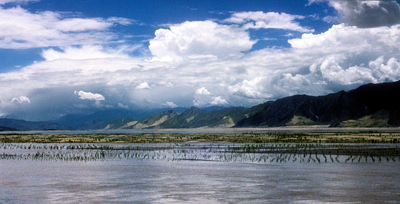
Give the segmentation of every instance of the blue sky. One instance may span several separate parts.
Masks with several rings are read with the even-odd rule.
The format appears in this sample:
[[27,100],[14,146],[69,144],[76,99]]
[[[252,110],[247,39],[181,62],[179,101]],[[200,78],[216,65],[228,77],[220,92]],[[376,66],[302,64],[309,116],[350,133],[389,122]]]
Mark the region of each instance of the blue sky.
[[263,102],[297,94],[320,95],[354,88],[362,84],[396,81],[400,78],[399,50],[400,46],[400,7],[397,1],[348,1],[326,0],[282,1],[154,1],[74,0],[62,1],[40,0],[0,0],[0,94],[0,116],[32,120],[47,120],[74,113],[88,113],[99,110],[112,109],[143,109],[156,108],[224,106],[252,106]]

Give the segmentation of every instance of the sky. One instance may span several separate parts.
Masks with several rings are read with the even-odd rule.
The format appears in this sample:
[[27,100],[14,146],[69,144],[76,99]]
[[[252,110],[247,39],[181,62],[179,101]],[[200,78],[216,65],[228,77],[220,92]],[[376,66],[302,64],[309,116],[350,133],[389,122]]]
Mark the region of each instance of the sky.
[[291,1],[271,0],[229,0],[158,0],[135,1],[125,0],[66,0],[62,1],[44,0],[0,0],[0,117],[16,118],[35,121],[56,119],[67,114],[79,114],[111,109],[124,109],[128,110],[183,107],[236,106],[250,107],[268,101],[299,94],[318,96],[343,90],[347,91],[367,83],[393,82],[400,79],[400,7],[397,1],[295,0]]

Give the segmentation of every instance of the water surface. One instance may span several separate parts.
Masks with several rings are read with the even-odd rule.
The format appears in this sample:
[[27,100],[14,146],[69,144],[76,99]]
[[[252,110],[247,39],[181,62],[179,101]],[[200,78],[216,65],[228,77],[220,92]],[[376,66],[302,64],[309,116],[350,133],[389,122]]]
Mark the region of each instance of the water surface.
[[[102,160],[84,161],[68,160],[70,161],[54,160],[6,159],[0,160],[0,203],[127,203],[175,203],[179,202],[190,203],[362,203],[397,203],[400,199],[400,162],[363,160],[359,161],[343,163],[344,155],[340,156],[342,162],[303,162],[290,160],[289,162],[268,162],[251,161],[251,154],[241,154],[248,155],[250,159],[236,160],[212,160],[208,161],[198,160],[182,160],[133,158],[128,159],[115,157]],[[34,150],[17,149],[17,152],[25,154],[25,151],[51,151],[47,149]],[[177,149],[169,149],[166,154],[177,155],[182,155],[186,152],[173,153]],[[199,149],[198,154],[203,155],[205,150]],[[67,149],[63,149],[55,151],[74,151]],[[218,159],[216,155],[225,153],[211,153]],[[6,149],[2,152],[15,151]]]

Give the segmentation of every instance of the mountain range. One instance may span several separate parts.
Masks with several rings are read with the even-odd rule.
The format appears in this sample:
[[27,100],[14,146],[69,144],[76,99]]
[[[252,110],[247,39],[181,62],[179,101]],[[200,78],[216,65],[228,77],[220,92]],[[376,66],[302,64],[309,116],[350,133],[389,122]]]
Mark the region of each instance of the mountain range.
[[220,110],[216,110],[208,111],[196,107],[192,107],[181,113],[174,111],[166,111],[149,117],[139,121],[135,121],[129,118],[125,118],[114,122],[109,124],[105,129],[143,129],[178,128],[187,128],[210,127],[232,127],[239,121],[248,115],[250,115],[255,112],[256,112],[254,108],[247,109],[242,107],[235,107],[227,108]]
[[[352,126],[365,127],[400,126],[400,106],[398,93],[400,93],[400,81],[396,82],[377,84],[366,84],[348,92],[342,91],[328,95],[315,97],[316,96],[299,95],[283,98],[275,101],[262,104],[262,109],[255,114],[238,122],[234,127],[265,126],[306,125],[329,125],[337,127],[347,127]],[[376,120],[380,121],[379,125]]]
[[383,127],[400,126],[400,106],[398,94],[400,93],[400,81],[387,83],[375,84],[366,84],[347,92],[343,91],[322,96],[295,95],[257,105],[250,108],[238,107],[210,107],[202,109],[196,107],[184,108],[149,110],[106,110],[87,115],[67,115],[53,121],[33,122],[0,118],[0,131],[11,130],[38,130],[55,129],[59,130],[72,129],[145,129],[214,127],[267,127],[313,125],[329,125],[333,127]]
[[[114,109],[110,110],[106,110],[100,111],[90,114],[72,114],[66,115],[56,120],[50,121],[52,122],[60,124],[69,128],[73,130],[78,129],[83,130],[98,129],[102,129],[106,127],[109,123],[122,118],[129,118],[135,120],[140,120],[148,117],[163,111],[169,110],[167,109],[138,110]],[[179,107],[171,110],[179,112],[186,110],[186,108]]]

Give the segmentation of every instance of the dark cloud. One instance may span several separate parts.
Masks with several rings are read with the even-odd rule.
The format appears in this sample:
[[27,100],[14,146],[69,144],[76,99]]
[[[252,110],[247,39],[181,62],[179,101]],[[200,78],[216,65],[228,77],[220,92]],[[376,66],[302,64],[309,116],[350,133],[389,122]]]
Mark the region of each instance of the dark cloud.
[[338,11],[341,15],[341,21],[348,24],[356,26],[360,28],[368,28],[384,26],[392,25],[400,23],[400,8],[399,4],[395,1],[336,1],[342,6],[334,6]]

